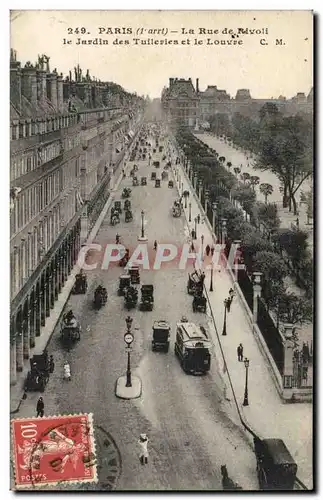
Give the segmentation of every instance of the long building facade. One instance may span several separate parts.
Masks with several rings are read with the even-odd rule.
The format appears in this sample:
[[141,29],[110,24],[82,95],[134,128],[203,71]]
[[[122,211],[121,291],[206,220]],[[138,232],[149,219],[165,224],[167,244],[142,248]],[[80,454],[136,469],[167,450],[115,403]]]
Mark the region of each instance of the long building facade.
[[29,358],[44,325],[76,261],[80,249],[109,196],[113,180],[120,169],[125,154],[140,127],[144,111],[144,101],[136,96],[125,92],[118,86],[100,82],[90,77],[89,72],[84,77],[80,68],[75,68],[75,77],[69,76],[63,79],[63,75],[49,69],[49,56],[40,56],[36,64],[27,63],[23,68],[12,49],[10,64],[11,107],[10,112],[11,149],[10,156],[10,296],[11,301],[10,324],[11,383],[16,383],[17,372],[23,370],[25,360]]
[[296,96],[287,100],[283,95],[276,99],[272,98],[266,99],[256,99],[252,98],[249,89],[238,89],[235,97],[233,98],[224,90],[218,89],[216,85],[209,85],[204,91],[200,91],[199,84],[199,79],[196,79],[196,84],[194,88],[191,78],[187,79],[179,78],[169,78],[169,86],[163,89],[161,97],[161,102],[165,118],[169,124],[185,126],[197,129],[205,123],[209,121],[211,117],[218,113],[225,113],[231,116],[237,112],[250,117],[257,118],[261,107],[268,102],[275,104],[280,111],[284,114],[313,113],[313,88],[307,96],[303,93],[299,92]]

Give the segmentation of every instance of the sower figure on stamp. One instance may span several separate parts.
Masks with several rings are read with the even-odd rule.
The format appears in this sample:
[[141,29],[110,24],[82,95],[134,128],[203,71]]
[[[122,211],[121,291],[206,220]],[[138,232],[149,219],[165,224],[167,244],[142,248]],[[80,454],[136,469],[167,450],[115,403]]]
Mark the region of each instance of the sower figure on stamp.
[[38,400],[36,408],[37,416],[38,417],[43,417],[44,415],[44,404],[43,399],[41,396]]
[[139,455],[141,464],[143,465],[148,463],[148,455],[149,457],[148,450],[148,438],[146,434],[141,434],[138,442],[139,446]]

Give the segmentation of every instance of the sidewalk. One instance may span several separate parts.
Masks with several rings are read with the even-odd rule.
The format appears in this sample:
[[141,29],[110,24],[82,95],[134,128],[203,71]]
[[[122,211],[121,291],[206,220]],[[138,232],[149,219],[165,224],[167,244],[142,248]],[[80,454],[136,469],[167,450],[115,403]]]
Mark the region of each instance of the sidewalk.
[[[75,275],[79,272],[79,268],[76,264],[73,268],[55,303],[50,315],[46,320],[45,326],[41,328],[40,336],[36,338],[36,346],[31,350],[30,357],[36,354],[41,354],[48,344],[69,298],[75,281]],[[108,199],[103,209],[88,236],[86,243],[91,244],[95,238],[105,216],[111,205],[114,200],[114,196],[123,178],[122,168],[124,164],[126,169],[130,166],[130,162],[126,162],[123,159],[114,174],[119,174]],[[22,401],[24,383],[28,372],[30,369],[30,364],[29,359],[24,361],[24,368],[22,372],[17,373],[17,384],[10,386],[10,412],[13,416],[20,404],[25,405],[26,401]]]
[[[286,405],[282,403],[274,385],[269,369],[259,349],[242,304],[237,296],[234,298],[230,313],[227,314],[227,336],[222,336],[222,331],[224,312],[224,300],[228,295],[228,291],[233,285],[230,274],[224,269],[214,271],[213,280],[213,292],[209,292],[210,282],[210,271],[206,270],[205,286],[215,321],[215,328],[211,333],[214,342],[218,342],[215,329],[217,330],[225,358],[225,363],[229,372],[241,412],[249,425],[260,437],[283,438],[298,465],[298,477],[311,489],[312,481],[312,405],[307,403]],[[245,368],[243,363],[239,363],[237,359],[237,347],[241,341],[244,348],[243,355],[250,360],[248,383],[249,391],[249,406],[242,407],[245,384]],[[197,197],[183,170],[181,164],[179,167],[181,181],[184,185],[184,190],[190,191],[190,197],[192,221],[201,211]],[[206,223],[199,223],[197,227],[197,237],[196,248],[200,243],[202,233],[204,236],[204,247],[214,241],[214,236]],[[185,211],[186,220],[188,221],[188,207]],[[188,224],[192,230],[194,222]]]

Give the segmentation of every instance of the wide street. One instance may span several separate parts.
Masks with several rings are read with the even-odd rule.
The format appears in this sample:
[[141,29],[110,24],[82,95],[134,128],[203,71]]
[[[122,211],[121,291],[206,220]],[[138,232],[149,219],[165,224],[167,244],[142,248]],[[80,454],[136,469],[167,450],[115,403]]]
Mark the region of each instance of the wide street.
[[[72,309],[82,325],[82,340],[68,352],[64,351],[59,338],[59,326],[55,330],[48,348],[49,354],[54,354],[55,370],[44,392],[45,415],[92,412],[96,425],[109,432],[115,440],[121,454],[122,468],[116,490],[182,490],[189,489],[222,490],[220,466],[226,463],[230,477],[245,489],[258,489],[255,455],[244,430],[236,425],[236,410],[233,403],[225,400],[223,394],[222,366],[218,362],[217,346],[214,347],[210,373],[205,376],[192,376],[184,373],[174,353],[176,323],[183,314],[190,320],[208,328],[210,318],[206,315],[192,312],[192,297],[186,293],[187,274],[191,269],[180,270],[170,266],[155,270],[140,270],[141,284],[154,284],[154,308],[152,312],[140,312],[138,308],[131,310],[135,338],[131,360],[133,373],[142,379],[142,396],[136,400],[125,401],[115,397],[115,384],[118,377],[126,372],[126,356],[124,339],[126,311],[123,298],[117,295],[118,279],[123,269],[117,266],[104,270],[99,267],[94,271],[88,271],[89,286],[87,295],[71,295],[65,310]],[[120,199],[123,188],[128,185],[132,190],[131,201],[134,220],[125,224],[123,212],[120,224],[111,227],[109,210],[94,242],[103,245],[114,243],[116,232],[121,235],[121,243],[132,250],[136,247],[141,225],[141,210],[145,211],[145,228],[151,253],[154,240],[181,245],[189,238],[182,218],[172,218],[171,206],[178,195],[176,189],[167,188],[168,181],[161,181],[161,188],[156,188],[150,177],[151,171],[156,170],[159,178],[162,170],[148,166],[148,161],[135,161],[139,168],[138,177],[147,176],[147,186],[132,187],[132,181],[128,174],[119,187],[115,200]],[[152,322],[159,319],[165,319],[171,323],[171,345],[168,354],[151,352]],[[88,488],[102,489],[106,476],[103,437],[96,434],[99,471],[99,484]],[[150,459],[147,467],[139,463],[137,440],[143,431],[149,438]],[[93,310],[93,291],[100,282],[108,289],[108,302],[100,311]],[[40,393],[28,393],[28,404],[22,407],[18,417],[33,416],[32,404],[36,405]],[[65,359],[71,364],[72,378],[70,382],[63,382],[63,366]],[[161,155],[155,155],[152,160],[161,159]]]

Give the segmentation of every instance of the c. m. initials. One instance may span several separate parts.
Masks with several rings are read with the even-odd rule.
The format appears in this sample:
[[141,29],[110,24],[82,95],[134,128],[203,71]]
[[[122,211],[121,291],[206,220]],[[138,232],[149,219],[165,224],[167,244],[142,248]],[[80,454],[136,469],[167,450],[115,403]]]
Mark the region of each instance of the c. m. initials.
[[285,45],[285,41],[284,43],[283,39],[276,39],[276,40],[275,44],[278,45]]

